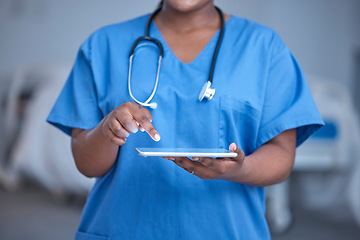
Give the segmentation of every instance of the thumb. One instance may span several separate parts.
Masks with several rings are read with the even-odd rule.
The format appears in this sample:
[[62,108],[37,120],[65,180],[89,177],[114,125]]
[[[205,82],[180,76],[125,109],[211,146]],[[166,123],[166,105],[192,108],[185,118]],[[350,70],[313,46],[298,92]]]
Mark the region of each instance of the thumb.
[[229,147],[229,151],[232,152],[234,152],[238,154],[238,156],[236,158],[240,160],[243,160],[245,158],[245,154],[244,153],[235,143],[231,143]]

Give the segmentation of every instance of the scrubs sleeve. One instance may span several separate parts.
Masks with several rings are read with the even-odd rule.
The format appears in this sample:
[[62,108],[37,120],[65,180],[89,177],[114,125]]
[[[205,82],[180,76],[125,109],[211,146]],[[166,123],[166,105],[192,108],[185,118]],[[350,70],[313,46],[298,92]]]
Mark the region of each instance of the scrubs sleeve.
[[324,124],[312,96],[307,83],[301,70],[297,62],[287,47],[283,44],[279,51],[275,51],[271,61],[269,69],[262,114],[257,142],[258,147],[270,140],[285,130],[297,128],[297,147],[301,144],[312,134]]
[[91,64],[91,49],[89,41],[86,41],[80,48],[76,58],[76,60],[72,70],[61,92],[47,119],[49,123],[57,127],[70,136],[73,128],[88,129],[95,127],[101,120],[103,116],[98,106],[96,89]]

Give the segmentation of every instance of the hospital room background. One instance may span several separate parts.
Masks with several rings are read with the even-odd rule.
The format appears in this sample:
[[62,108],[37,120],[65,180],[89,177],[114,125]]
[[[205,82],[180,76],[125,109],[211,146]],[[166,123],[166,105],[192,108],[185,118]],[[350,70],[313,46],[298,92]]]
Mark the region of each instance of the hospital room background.
[[[45,119],[70,70],[79,46],[90,34],[101,26],[129,19],[152,11],[159,2],[156,0],[75,0],[0,0],[0,197],[0,239],[72,239],[78,224],[85,197],[94,181],[77,173],[70,151],[70,139],[59,131],[45,123]],[[296,162],[290,178],[283,183],[267,188],[267,216],[273,239],[360,239],[360,129],[359,125],[360,99],[360,0],[293,0],[217,0],[216,4],[228,13],[245,17],[271,27],[279,34],[292,51],[301,65],[326,125],[297,150]]]

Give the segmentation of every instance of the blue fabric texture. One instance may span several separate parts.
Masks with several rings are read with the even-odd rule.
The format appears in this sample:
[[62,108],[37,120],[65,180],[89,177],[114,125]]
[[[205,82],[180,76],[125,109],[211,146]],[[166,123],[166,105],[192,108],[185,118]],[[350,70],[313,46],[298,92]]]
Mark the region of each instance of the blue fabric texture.
[[[217,240],[222,239],[271,239],[265,217],[265,204],[264,189],[222,180],[202,180],[178,167],[172,162],[156,157],[141,158],[135,151],[135,147],[172,147],[227,148],[234,141],[247,155],[253,153],[259,147],[285,130],[297,128],[297,146],[303,142],[323,124],[301,70],[290,51],[276,33],[270,29],[251,21],[232,15],[226,23],[224,37],[217,60],[212,87],[217,90],[212,101],[198,101],[198,95],[208,76],[211,60],[218,36],[218,31],[192,63],[182,63],[169,48],[155,24],[151,25],[150,35],[160,41],[164,48],[164,57],[159,80],[159,85],[153,101],[158,104],[158,108],[150,111],[153,116],[153,124],[161,136],[161,141],[155,142],[145,133],[131,134],[124,146],[120,147],[115,165],[104,177],[98,178],[88,197],[83,213],[76,239],[120,239],[124,240],[195,239]],[[121,104],[131,100],[127,84],[129,53],[132,44],[136,38],[143,35],[149,14],[135,19],[101,28],[90,36],[81,46],[72,71],[57,101],[48,118],[49,122],[70,135],[72,128],[90,129],[97,125],[102,118]],[[142,102],[150,95],[155,81],[158,51],[152,44],[144,43],[135,52],[132,81],[133,94]]]

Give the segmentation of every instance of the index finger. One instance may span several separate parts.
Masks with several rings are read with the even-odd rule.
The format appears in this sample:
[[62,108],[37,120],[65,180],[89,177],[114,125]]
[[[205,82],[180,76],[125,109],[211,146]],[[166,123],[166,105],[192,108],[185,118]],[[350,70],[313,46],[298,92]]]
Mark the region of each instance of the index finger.
[[143,107],[139,105],[138,105],[137,109],[132,111],[131,114],[136,122],[139,124],[139,127],[143,128],[155,142],[160,140],[160,136],[159,134],[151,122],[152,120],[152,116],[148,110]]

